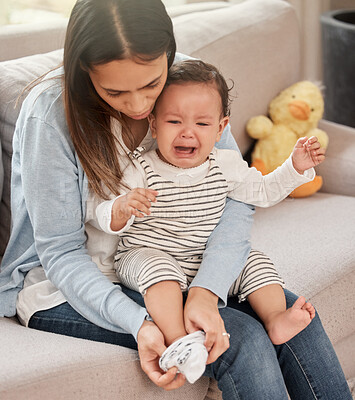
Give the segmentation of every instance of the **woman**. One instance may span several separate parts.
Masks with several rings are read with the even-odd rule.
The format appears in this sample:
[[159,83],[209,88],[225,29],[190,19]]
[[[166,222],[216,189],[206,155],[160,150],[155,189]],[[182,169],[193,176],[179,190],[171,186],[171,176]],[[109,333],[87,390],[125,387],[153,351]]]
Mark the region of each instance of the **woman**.
[[[126,159],[123,155],[125,148],[133,149],[139,145],[153,146],[149,136],[147,119],[164,85],[169,67],[175,57],[175,43],[171,21],[160,0],[79,0],[74,7],[68,26],[64,52],[64,70],[54,71],[41,83],[34,87],[24,102],[18,120],[13,142],[12,192],[13,228],[0,273],[0,315],[17,315],[23,324],[29,327],[138,349],[142,367],[154,383],[170,391],[184,384],[184,377],[173,369],[164,374],[158,367],[158,360],[165,348],[162,334],[153,322],[148,320],[140,295],[113,283],[111,260],[116,244],[99,234],[86,211],[88,202],[107,197],[108,190],[116,194]],[[247,304],[239,304],[232,298],[227,307],[218,310],[218,303],[226,303],[228,289],[243,267],[250,250],[249,241],[253,210],[242,204],[230,201],[219,224],[210,239],[199,271],[190,288],[185,305],[185,324],[189,332],[201,329],[206,332],[206,346],[209,352],[206,374],[217,379],[225,399],[287,399],[286,386],[293,399],[350,399],[350,393],[333,349],[317,316],[308,328],[284,345],[273,346],[260,322]],[[228,127],[220,143],[221,147],[236,148]],[[229,281],[220,279],[215,265],[222,263],[229,269]],[[288,306],[295,301],[296,296],[286,291]]]

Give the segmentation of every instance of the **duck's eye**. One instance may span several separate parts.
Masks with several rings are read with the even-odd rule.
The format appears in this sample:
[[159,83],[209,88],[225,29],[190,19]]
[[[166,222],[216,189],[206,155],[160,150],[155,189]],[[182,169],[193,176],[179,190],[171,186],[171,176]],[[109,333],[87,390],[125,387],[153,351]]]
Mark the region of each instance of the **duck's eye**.
[[311,112],[314,112],[314,108],[311,108]]
[[293,100],[295,98],[297,97],[294,95],[292,95]]

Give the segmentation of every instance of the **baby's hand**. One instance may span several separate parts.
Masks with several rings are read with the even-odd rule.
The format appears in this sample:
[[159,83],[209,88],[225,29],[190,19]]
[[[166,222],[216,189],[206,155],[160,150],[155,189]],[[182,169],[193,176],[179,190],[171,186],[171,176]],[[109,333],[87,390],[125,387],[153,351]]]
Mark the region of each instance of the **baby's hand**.
[[325,149],[321,147],[317,137],[313,136],[310,138],[305,137],[298,139],[298,140],[293,150],[292,155],[292,159],[293,165],[295,169],[298,173],[303,174],[305,170],[316,166],[325,160]]
[[123,228],[123,227],[131,217],[133,215],[140,217],[144,217],[144,215],[150,215],[151,202],[156,202],[156,197],[158,192],[151,189],[135,188],[129,192],[125,195],[118,198],[115,201],[112,209],[111,224],[111,229],[117,231]]

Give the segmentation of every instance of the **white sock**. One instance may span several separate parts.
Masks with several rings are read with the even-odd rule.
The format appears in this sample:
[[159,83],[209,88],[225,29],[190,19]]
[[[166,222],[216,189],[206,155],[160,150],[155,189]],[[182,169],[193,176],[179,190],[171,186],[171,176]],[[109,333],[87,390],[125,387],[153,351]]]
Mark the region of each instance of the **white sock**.
[[205,338],[205,333],[201,331],[198,331],[185,336],[172,343],[163,353],[159,361],[160,368],[165,371],[173,367],[177,367],[179,372],[184,374],[189,383],[193,383],[201,377],[205,370],[208,353],[206,347],[204,346]]

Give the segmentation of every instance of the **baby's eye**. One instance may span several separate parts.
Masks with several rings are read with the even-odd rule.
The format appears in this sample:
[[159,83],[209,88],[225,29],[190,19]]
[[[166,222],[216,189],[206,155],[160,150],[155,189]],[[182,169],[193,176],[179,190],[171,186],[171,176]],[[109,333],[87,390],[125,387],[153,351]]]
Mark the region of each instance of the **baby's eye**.
[[207,123],[199,122],[198,121],[197,125],[202,126],[208,126],[208,124]]
[[168,120],[167,122],[171,124],[177,124],[180,122],[177,120]]

